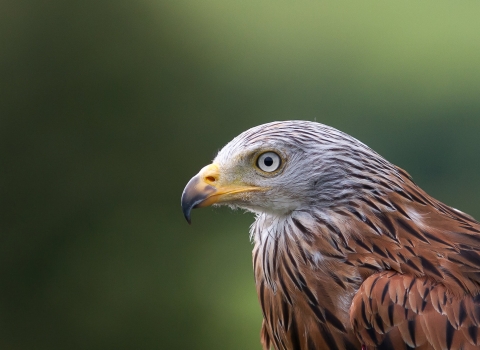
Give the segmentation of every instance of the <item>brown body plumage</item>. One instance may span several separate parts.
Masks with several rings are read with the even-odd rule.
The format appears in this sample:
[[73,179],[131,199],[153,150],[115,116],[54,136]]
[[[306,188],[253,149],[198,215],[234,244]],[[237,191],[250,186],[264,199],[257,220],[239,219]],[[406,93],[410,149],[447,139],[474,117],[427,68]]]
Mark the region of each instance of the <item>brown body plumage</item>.
[[[264,349],[362,349],[476,349],[480,347],[480,224],[469,216],[434,199],[417,186],[406,172],[396,167],[356,140],[334,129],[307,122],[285,122],[269,124],[246,132],[226,146],[215,160],[219,170],[214,174],[204,170],[198,175],[211,189],[232,184],[247,186],[251,189],[241,191],[242,196],[223,191],[224,200],[214,199],[246,208],[258,213],[251,232],[254,240],[253,261],[256,286],[264,318],[260,337]],[[237,160],[267,150],[277,151],[286,165],[276,175],[263,174],[267,179],[257,180],[251,175],[227,177],[232,168],[225,165],[233,159],[243,167],[250,163]],[[182,200],[184,208],[211,204],[211,193],[203,197],[198,195],[210,189],[190,191],[193,185],[188,184]],[[246,153],[236,154],[233,150],[241,146],[247,148]],[[290,190],[288,181],[300,181],[298,185]],[[317,151],[303,151],[312,142]],[[316,157],[313,166],[301,160]],[[277,186],[276,180],[283,176],[290,177]],[[305,179],[297,177],[306,172]]]

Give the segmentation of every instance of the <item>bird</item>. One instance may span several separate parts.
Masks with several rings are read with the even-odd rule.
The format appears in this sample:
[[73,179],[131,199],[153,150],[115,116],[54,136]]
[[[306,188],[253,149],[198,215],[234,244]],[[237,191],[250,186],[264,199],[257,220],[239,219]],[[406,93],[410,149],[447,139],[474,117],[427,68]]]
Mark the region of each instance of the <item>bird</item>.
[[363,143],[353,137],[334,128],[312,121],[293,120],[272,122],[254,127],[240,134],[219,151],[212,163],[206,166],[188,182],[182,194],[181,203],[185,218],[190,224],[192,208],[223,205],[254,212],[255,220],[250,229],[253,246],[252,256],[255,285],[263,317],[260,339],[263,350],[313,350],[432,349],[467,350],[480,348],[480,223],[472,217],[437,200],[420,188],[406,171],[394,165]]

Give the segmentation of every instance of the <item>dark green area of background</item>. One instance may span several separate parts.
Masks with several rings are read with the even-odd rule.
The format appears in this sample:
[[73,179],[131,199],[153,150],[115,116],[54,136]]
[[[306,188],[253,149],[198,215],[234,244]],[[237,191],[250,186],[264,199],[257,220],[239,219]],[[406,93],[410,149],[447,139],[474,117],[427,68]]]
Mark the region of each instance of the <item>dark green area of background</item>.
[[436,1],[401,3],[249,1],[210,0],[204,1],[18,1],[0,1],[0,349],[259,349],[260,314],[253,282],[248,228],[253,216],[221,209],[204,209],[193,212],[193,225],[188,227],[180,212],[180,194],[188,179],[213,158],[217,150],[241,131],[264,122],[288,119],[316,120],[352,134],[413,175],[418,184],[440,200],[480,218],[479,144],[480,122],[480,3]]

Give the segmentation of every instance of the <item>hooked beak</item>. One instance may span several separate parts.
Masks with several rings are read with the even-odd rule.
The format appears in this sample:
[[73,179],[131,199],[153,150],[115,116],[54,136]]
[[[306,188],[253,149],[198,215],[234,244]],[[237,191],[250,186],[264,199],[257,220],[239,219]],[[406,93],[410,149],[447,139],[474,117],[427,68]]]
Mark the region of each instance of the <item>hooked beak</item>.
[[205,167],[188,182],[182,194],[181,203],[183,213],[188,223],[191,224],[191,210],[195,208],[204,207],[217,203],[226,202],[235,198],[234,194],[245,192],[264,190],[259,187],[241,185],[225,184],[221,182],[220,173],[218,165],[214,163]]

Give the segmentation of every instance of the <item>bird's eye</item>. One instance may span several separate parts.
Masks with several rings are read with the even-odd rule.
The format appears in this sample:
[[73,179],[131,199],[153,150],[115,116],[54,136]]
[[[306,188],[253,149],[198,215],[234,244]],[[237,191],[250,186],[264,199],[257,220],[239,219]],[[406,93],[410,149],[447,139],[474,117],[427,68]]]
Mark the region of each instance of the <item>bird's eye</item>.
[[272,172],[276,170],[280,167],[281,163],[281,159],[279,155],[273,152],[267,152],[262,154],[258,157],[257,164],[257,165],[262,171],[267,172]]

